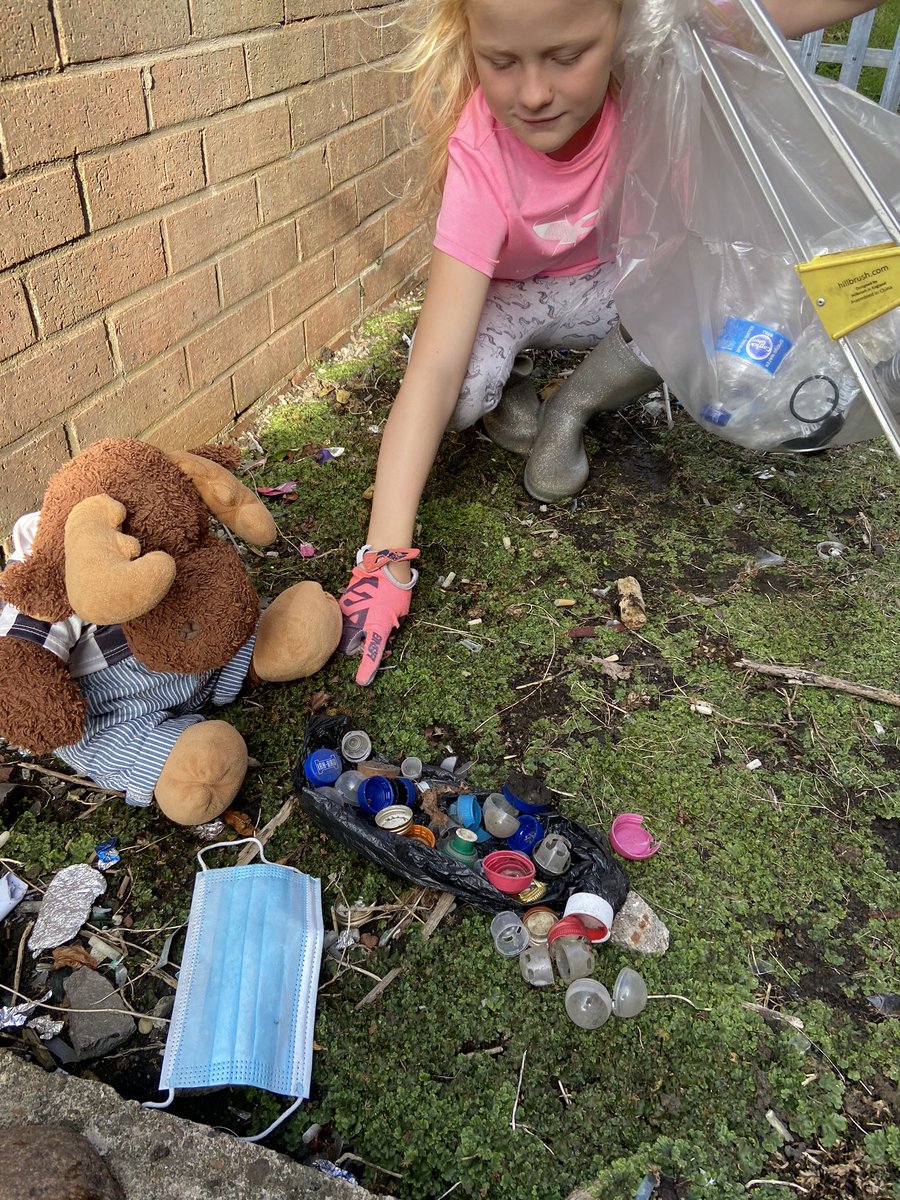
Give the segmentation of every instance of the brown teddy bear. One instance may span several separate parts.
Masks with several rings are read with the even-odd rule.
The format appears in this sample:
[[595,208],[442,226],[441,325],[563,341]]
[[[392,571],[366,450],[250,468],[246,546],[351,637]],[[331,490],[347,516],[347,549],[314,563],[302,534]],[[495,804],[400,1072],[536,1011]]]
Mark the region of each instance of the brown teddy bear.
[[276,526],[264,503],[231,474],[241,458],[235,447],[205,446],[193,452],[167,453],[143,441],[106,439],[90,446],[51,476],[40,511],[18,521],[13,537],[15,552],[0,581],[0,737],[37,755],[52,751],[83,774],[108,788],[125,790],[128,803],[157,805],[174,822],[193,825],[215,818],[231,804],[247,772],[247,750],[241,734],[224,720],[204,720],[199,711],[208,704],[229,704],[246,682],[298,680],[318,670],[336,649],[342,631],[339,604],[315,582],[301,582],[284,591],[259,615],[259,599],[231,542],[210,533],[209,513],[238,536],[260,547],[276,539]]

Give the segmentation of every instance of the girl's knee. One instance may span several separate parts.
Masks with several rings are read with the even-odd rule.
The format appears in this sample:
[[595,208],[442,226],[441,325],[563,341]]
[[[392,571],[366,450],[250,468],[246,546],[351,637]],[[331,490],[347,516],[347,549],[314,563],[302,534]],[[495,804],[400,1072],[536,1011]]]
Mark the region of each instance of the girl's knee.
[[460,431],[472,426],[487,413],[493,410],[499,402],[505,378],[493,374],[489,377],[482,376],[468,377],[465,381],[456,405],[447,426],[448,431]]

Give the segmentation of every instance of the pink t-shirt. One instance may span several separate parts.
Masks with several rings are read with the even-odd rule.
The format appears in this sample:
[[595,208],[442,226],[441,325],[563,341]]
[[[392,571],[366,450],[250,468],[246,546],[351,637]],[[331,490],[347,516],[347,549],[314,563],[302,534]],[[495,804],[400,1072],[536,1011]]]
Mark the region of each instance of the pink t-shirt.
[[492,278],[526,279],[541,275],[581,274],[614,257],[614,249],[602,255],[595,229],[600,215],[601,195],[619,129],[619,109],[612,95],[606,98],[598,125],[590,144],[570,161],[561,162],[528,147],[491,115],[479,86],[467,103],[450,140],[448,168],[434,244],[436,248]]

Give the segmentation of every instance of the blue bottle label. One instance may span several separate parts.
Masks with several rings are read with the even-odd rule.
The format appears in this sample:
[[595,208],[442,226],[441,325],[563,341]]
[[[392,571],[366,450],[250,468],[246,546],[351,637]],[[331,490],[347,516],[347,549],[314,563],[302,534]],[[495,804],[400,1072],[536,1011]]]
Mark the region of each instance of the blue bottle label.
[[722,405],[716,406],[707,404],[700,410],[700,417],[712,424],[719,426],[724,426],[730,420],[731,414]]
[[715,342],[715,349],[734,355],[759,366],[771,374],[775,373],[793,344],[787,337],[761,324],[733,317],[727,317],[722,329]]

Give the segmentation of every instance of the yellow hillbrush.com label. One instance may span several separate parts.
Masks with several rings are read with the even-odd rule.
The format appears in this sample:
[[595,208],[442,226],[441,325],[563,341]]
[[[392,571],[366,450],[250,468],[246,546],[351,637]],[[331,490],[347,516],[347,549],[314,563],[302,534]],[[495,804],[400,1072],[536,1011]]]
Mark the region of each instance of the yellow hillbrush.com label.
[[808,262],[795,265],[800,281],[817,310],[824,328],[833,339],[839,338],[900,305],[900,245],[888,242],[874,246],[817,256]]

